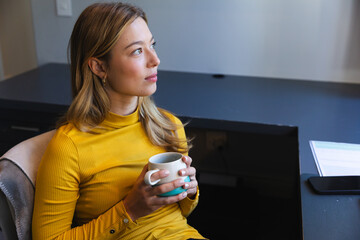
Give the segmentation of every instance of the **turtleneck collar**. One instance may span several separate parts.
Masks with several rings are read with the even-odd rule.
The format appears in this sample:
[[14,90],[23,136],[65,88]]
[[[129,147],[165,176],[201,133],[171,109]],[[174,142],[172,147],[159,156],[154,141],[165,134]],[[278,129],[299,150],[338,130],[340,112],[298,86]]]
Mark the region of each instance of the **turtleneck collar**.
[[137,108],[134,112],[128,115],[124,116],[109,112],[108,113],[105,119],[101,125],[114,128],[120,128],[134,124],[138,122],[139,122],[139,108]]

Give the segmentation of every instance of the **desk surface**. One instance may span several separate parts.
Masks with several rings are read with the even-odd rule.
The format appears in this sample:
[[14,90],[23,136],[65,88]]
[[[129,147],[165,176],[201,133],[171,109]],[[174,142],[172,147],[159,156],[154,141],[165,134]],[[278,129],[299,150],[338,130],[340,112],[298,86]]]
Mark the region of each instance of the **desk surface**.
[[307,180],[312,175],[308,174],[301,175],[301,190],[304,240],[318,240],[322,239],[331,240],[351,240],[360,239],[360,195],[322,195],[316,194]]
[[[354,84],[329,83],[252,77],[228,76],[217,78],[207,74],[202,74],[159,71],[158,76],[158,89],[154,96],[157,104],[179,115],[206,118],[280,125],[299,126],[299,134],[301,169],[301,173],[317,173],[308,140],[319,140],[360,143],[360,85]],[[9,106],[19,108],[24,107],[28,108],[65,107],[71,102],[70,77],[69,69],[67,64],[48,64],[0,83],[0,107]]]

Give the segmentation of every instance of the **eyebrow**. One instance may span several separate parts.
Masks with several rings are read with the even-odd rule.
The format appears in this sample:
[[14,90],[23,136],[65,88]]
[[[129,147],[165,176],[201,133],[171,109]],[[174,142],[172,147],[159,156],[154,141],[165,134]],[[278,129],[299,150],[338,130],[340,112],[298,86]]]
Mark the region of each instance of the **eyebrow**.
[[[139,44],[140,45],[144,43],[143,41],[136,41],[134,42],[133,42],[126,46],[124,49],[127,49],[132,46],[135,45]],[[152,38],[151,37],[150,41],[151,43],[154,39],[153,35]]]

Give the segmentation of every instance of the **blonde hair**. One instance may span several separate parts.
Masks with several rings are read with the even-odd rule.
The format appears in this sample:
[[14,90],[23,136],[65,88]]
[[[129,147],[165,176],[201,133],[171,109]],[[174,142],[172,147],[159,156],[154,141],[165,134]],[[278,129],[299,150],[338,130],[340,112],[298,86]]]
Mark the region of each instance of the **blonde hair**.
[[[93,57],[103,60],[107,62],[109,58],[110,52],[118,40],[123,30],[138,17],[143,18],[147,24],[147,19],[143,10],[137,7],[128,4],[118,3],[96,3],[86,8],[81,14],[76,22],[69,42],[69,46],[71,69],[71,76],[73,100],[65,116],[58,122],[58,126],[71,123],[82,131],[90,131],[98,126],[105,118],[110,109],[110,101],[101,81],[99,77],[92,72],[88,65],[89,59]],[[176,131],[184,126],[181,124],[177,124],[170,120],[166,111],[162,109],[158,109],[155,104],[150,97],[139,97],[139,112],[140,120],[148,137],[153,144],[164,148],[168,151],[176,151],[184,153],[190,149],[191,145],[189,139],[178,139]]]

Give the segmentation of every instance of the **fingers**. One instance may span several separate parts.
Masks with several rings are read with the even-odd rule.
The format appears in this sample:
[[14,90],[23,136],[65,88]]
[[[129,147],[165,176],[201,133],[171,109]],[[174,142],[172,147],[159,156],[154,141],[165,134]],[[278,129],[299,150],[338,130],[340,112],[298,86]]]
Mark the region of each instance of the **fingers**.
[[[179,172],[179,175],[182,176],[189,176],[191,179],[191,177],[196,175],[196,169],[193,167],[189,167],[185,169],[181,169]],[[193,180],[192,178],[191,180]]]
[[169,175],[169,171],[165,169],[152,174],[151,179],[152,182],[154,182],[159,179],[167,177]]
[[197,188],[198,184],[197,180],[194,180],[190,182],[186,182],[183,186],[184,189],[188,189]]
[[197,188],[198,184],[197,180],[194,180],[190,182],[184,184],[183,188],[187,190],[187,194],[188,196],[192,196],[197,193]]
[[186,163],[187,167],[188,168],[182,169],[179,172],[180,177],[181,176],[189,176],[190,180],[190,182],[189,183],[185,183],[183,187],[185,189],[187,189],[187,195],[191,198],[197,193],[197,189],[198,183],[196,179],[196,170],[195,168],[190,166],[192,162],[192,158],[188,156],[183,156],[182,160]]
[[153,192],[156,196],[157,197],[153,199],[155,205],[165,205],[174,203],[182,200],[187,197],[188,193],[185,191],[177,195],[167,197],[163,197],[159,196],[158,195],[169,192],[177,188],[182,187],[184,186],[184,182],[182,179],[178,179],[169,183],[163,184],[159,186],[157,186],[153,188]]
[[[169,175],[169,171],[167,170],[161,170],[157,172],[152,174],[151,177],[151,181],[153,182],[157,180],[168,176]],[[138,178],[139,179],[144,179],[144,177],[146,174],[148,170],[148,164],[146,164],[143,168],[141,173]]]
[[[155,195],[159,198],[163,200],[159,201],[160,203],[164,204],[164,197],[158,197],[158,195],[169,192],[177,188],[181,187],[186,190],[186,191],[181,194],[177,195],[177,198],[172,198],[168,201],[170,201],[174,200],[175,202],[183,199],[188,196],[193,196],[195,193],[196,195],[198,183],[196,179],[190,182],[185,182],[181,179],[177,179],[177,180],[157,186],[151,188],[151,195]],[[167,201],[166,204],[170,204]]]
[[178,179],[171,182],[162,184],[162,185],[157,186],[153,187],[153,191],[152,192],[154,195],[158,195],[169,192],[177,188],[185,186],[184,185],[184,183],[183,179]]
[[187,191],[184,192],[174,196],[166,197],[159,197],[155,200],[160,204],[158,205],[166,205],[178,202],[186,198],[187,196]]
[[188,156],[183,156],[182,158],[183,162],[188,166],[186,167],[190,167],[190,166],[192,162],[192,158]]
[[195,178],[196,170],[195,168],[190,166],[192,162],[192,158],[188,156],[183,156],[182,159],[187,166],[187,168],[185,169],[180,170],[179,173],[180,176],[189,176],[191,180],[194,180]]

